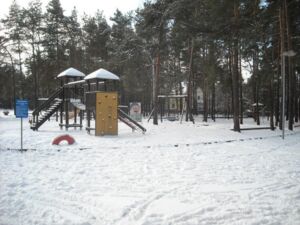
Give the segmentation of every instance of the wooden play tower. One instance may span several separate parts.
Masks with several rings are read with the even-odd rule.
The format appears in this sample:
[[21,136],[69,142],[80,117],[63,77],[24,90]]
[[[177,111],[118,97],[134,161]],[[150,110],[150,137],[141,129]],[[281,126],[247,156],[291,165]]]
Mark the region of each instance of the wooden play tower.
[[[86,76],[81,72],[73,68],[69,68],[58,75],[57,77],[60,81],[60,87],[32,112],[32,118],[31,129],[36,130],[50,118],[55,113],[60,116],[59,125],[61,129],[65,128],[67,130],[71,127],[78,127],[81,129],[83,126],[83,120],[86,116],[86,129],[88,132],[95,131],[95,136],[112,135],[118,135],[118,119],[134,130],[140,130],[144,133],[146,129],[138,123],[132,119],[118,107],[118,83],[120,79],[118,76],[102,68],[93,72]],[[79,115],[79,121],[76,120]],[[69,122],[73,119],[73,123]],[[94,119],[94,124],[91,123]]]
[[[64,126],[66,130],[71,127],[77,127],[82,128],[83,112],[85,109],[84,104],[81,108],[79,104],[83,104],[84,101],[83,96],[84,91],[82,87],[77,85],[67,85],[70,84],[75,83],[78,81],[83,81],[85,74],[73,68],[69,68],[58,75],[57,77],[60,81],[60,85],[62,90],[61,98],[63,103],[60,108],[60,123],[59,125],[62,129]],[[73,124],[70,124],[70,117],[74,118]],[[77,114],[79,111],[79,123],[77,123]],[[64,121],[63,115],[64,113],[65,119]]]
[[[58,75],[57,78],[60,82],[60,87],[55,90],[48,98],[44,98],[42,103],[38,107],[33,110],[32,114],[32,118],[31,129],[36,130],[41,126],[55,113],[59,114],[60,118],[60,122],[59,127],[67,129],[70,127],[78,127],[82,128],[83,112],[84,108],[77,107],[71,104],[76,101],[79,102],[83,102],[83,95],[84,91],[82,87],[76,86],[72,88],[67,84],[71,83],[83,81],[85,74],[73,68],[69,68]],[[74,123],[71,125],[69,121],[70,117],[70,110],[73,110]],[[79,110],[79,116],[80,114],[79,124],[77,123],[77,119],[76,115]]]
[[[117,82],[119,81],[119,77],[112,73],[104,69],[100,69],[88,75],[84,79],[87,83],[88,90],[85,94],[87,111],[87,126],[86,128],[88,132],[95,129],[95,136],[112,135],[118,135],[118,101]],[[91,112],[95,118],[95,128],[91,128]]]

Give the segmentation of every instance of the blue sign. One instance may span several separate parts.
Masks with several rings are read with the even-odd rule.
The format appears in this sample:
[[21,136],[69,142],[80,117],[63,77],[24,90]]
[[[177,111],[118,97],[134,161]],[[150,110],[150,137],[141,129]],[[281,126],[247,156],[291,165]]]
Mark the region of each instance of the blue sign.
[[19,118],[27,118],[28,116],[28,100],[16,100],[16,117]]

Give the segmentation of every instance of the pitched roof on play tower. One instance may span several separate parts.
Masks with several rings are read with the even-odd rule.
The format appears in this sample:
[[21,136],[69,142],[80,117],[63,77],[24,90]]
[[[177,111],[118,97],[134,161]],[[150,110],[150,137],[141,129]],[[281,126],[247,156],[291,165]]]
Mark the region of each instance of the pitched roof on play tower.
[[99,69],[87,75],[84,79],[87,80],[94,79],[111,80],[120,80],[120,78],[116,75],[102,68]]
[[68,69],[60,73],[57,77],[85,77],[85,74],[78,70],[71,67],[71,68]]

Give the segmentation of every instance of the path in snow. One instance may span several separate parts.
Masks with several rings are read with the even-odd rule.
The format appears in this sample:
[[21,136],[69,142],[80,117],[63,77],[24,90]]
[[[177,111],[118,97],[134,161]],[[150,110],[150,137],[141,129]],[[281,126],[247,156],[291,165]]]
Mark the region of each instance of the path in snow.
[[[37,150],[23,153],[3,150],[5,147],[16,148],[18,144],[16,129],[19,125],[17,120],[6,121],[4,134],[3,118],[0,122],[0,203],[0,225],[21,224],[89,225],[96,224],[140,225],[171,224],[189,225],[204,224],[300,224],[300,134],[296,132],[284,141],[277,137],[269,137],[268,139],[207,145],[196,145],[197,142],[213,140],[219,138],[225,140],[247,138],[264,135],[269,136],[280,134],[269,131],[239,134],[229,131],[230,125],[225,122],[200,128],[189,124],[164,123],[160,129],[147,124],[149,132],[145,135],[129,132],[121,127],[119,138],[115,137],[96,138],[79,131],[70,131],[78,143],[74,146],[53,147],[49,143],[55,135],[62,133],[51,123],[39,132],[32,132],[26,127],[26,145]],[[174,139],[181,143],[195,143],[195,145],[173,147]],[[78,148],[89,147],[83,151]],[[172,136],[168,140],[168,134]],[[147,148],[141,146],[152,146]]]

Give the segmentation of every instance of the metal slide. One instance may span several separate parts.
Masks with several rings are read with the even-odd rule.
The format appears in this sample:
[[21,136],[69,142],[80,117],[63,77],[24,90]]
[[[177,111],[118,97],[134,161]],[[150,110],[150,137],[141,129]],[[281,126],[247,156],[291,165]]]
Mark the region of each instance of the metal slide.
[[84,110],[82,111],[86,110],[86,105],[82,103],[80,99],[72,99],[74,100],[70,99],[70,103],[75,107],[80,110]]
[[139,128],[144,134],[146,131],[146,129],[137,122],[134,120],[128,115],[123,111],[120,109],[118,109],[118,118],[123,122],[134,130],[138,130]]

